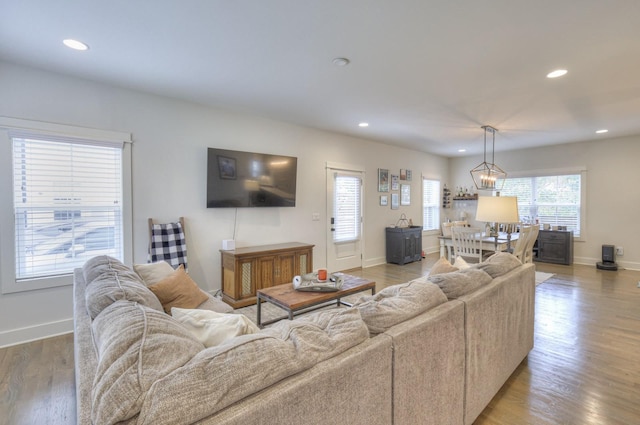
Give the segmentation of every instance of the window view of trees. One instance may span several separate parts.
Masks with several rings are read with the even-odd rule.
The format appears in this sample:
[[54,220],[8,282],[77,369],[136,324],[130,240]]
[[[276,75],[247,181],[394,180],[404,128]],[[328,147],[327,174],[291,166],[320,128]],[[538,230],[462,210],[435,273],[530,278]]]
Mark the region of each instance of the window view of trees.
[[581,225],[581,174],[573,174],[569,175],[546,176],[515,178],[507,178],[500,195],[507,196],[518,196],[518,202],[520,220],[527,223],[535,223],[536,219],[541,223],[548,224],[552,226],[566,226],[568,230],[573,230],[576,237],[580,237]]

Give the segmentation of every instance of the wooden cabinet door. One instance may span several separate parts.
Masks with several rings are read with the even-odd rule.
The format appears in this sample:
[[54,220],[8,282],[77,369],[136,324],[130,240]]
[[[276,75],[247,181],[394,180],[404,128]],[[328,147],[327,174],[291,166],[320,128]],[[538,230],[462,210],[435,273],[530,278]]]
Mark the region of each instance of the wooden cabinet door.
[[292,283],[293,278],[296,274],[296,252],[290,252],[283,254],[279,255],[276,260],[277,267],[276,272],[276,285],[286,283]]
[[277,256],[265,256],[257,259],[256,290],[271,287],[276,285],[279,283],[276,276],[277,264]]
[[295,257],[295,264],[294,275],[301,275],[312,272],[312,254],[311,250],[301,250],[296,252]]
[[244,260],[238,260],[236,266],[236,273],[239,274],[235,277],[236,285],[235,291],[236,293],[234,298],[239,299],[244,299],[254,297],[256,290],[255,281],[255,269],[256,269],[254,261],[250,259]]

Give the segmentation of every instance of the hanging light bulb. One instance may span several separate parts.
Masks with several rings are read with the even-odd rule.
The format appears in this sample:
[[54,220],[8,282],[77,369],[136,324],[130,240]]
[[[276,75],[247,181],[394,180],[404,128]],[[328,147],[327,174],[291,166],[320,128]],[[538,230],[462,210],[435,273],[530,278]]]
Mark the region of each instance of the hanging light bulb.
[[[499,167],[494,163],[495,149],[495,134],[498,130],[491,126],[485,125],[481,127],[484,131],[484,153],[483,162],[470,171],[473,180],[475,185],[478,190],[501,190],[504,184],[507,174]],[[493,141],[492,154],[492,159],[491,163],[487,162],[487,156],[486,142],[488,131],[492,134]]]

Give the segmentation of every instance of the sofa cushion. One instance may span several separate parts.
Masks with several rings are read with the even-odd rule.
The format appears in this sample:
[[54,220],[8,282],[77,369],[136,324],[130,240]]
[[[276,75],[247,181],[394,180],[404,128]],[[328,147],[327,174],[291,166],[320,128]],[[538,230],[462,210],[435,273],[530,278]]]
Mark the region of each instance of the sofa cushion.
[[458,268],[453,266],[446,257],[440,257],[436,263],[433,266],[429,272],[429,276],[445,273],[453,272],[458,270]]
[[103,273],[117,271],[131,271],[131,269],[123,264],[120,260],[106,255],[100,255],[92,258],[86,261],[82,267],[85,284],[88,285],[95,279]]
[[484,271],[472,267],[467,269],[456,272],[431,276],[427,279],[439,287],[449,300],[455,299],[461,296],[474,291],[480,287],[492,282],[491,276]]
[[199,305],[207,301],[207,296],[190,277],[186,272],[182,264],[173,273],[156,284],[149,286],[149,288],[159,299],[166,313],[170,314],[172,307],[187,308],[195,308]]
[[126,300],[136,302],[159,311],[163,311],[162,305],[158,299],[142,282],[136,273],[130,270],[124,271],[105,271],[93,280],[85,289],[85,297],[87,310],[92,320],[104,309],[116,301],[121,300]]
[[111,424],[134,417],[139,411],[148,390],[154,382],[182,366],[204,349],[203,345],[192,336],[187,330],[166,314],[146,307],[134,302],[121,300],[112,304],[96,317],[92,324],[92,330],[98,357],[98,364],[92,392],[92,423]]
[[210,310],[190,309],[185,309],[172,307],[171,312],[172,317],[183,325],[195,337],[207,347],[217,345],[227,340],[237,336],[259,332],[259,328],[245,316],[242,314],[230,314],[218,313]]
[[493,278],[498,277],[522,265],[521,261],[518,258],[511,254],[506,252],[499,252],[487,258],[484,262],[472,266],[478,269],[483,270],[489,274]]
[[154,285],[172,274],[175,270],[170,264],[165,261],[158,261],[158,262],[143,264],[134,264],[134,270],[142,279],[147,286]]
[[336,309],[329,312],[317,312],[293,321],[281,321],[257,333],[237,337],[219,345],[203,350],[182,367],[153,384],[144,400],[138,423],[159,425],[181,423],[192,423],[207,417],[222,409],[287,377],[311,367],[319,362],[337,355],[345,350],[362,342],[368,338],[368,331],[356,309]]
[[362,296],[352,307],[358,309],[371,334],[376,334],[384,332],[391,327],[416,316],[434,307],[447,301],[447,297],[443,293],[436,285],[426,282],[421,278],[413,281],[388,287],[374,295]]

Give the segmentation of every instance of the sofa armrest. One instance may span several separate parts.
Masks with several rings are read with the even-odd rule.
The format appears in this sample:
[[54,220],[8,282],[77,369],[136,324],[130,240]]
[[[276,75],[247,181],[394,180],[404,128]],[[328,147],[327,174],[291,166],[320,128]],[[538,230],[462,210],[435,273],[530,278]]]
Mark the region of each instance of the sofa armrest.
[[465,401],[465,424],[471,424],[488,404],[509,377],[533,347],[534,337],[535,285],[535,265],[525,264],[493,280],[490,284],[460,298],[465,305],[466,355],[465,370],[466,376]]
[[76,396],[76,413],[78,425],[91,425],[92,389],[98,362],[97,353],[93,339],[91,328],[91,319],[87,310],[85,298],[85,283],[82,268],[74,269],[74,285],[73,289],[74,297],[74,352]]

